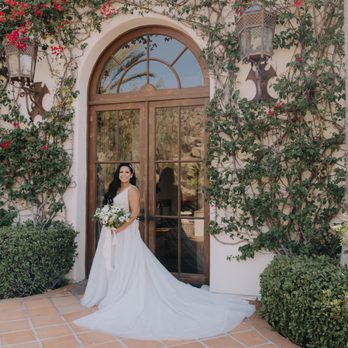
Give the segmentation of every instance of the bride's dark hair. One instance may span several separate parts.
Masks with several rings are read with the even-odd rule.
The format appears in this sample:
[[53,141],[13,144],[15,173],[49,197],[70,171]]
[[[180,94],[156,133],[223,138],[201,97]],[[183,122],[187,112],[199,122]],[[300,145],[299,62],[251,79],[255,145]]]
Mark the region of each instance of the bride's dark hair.
[[105,193],[103,201],[103,205],[109,204],[113,204],[113,199],[116,195],[117,191],[120,187],[121,183],[119,178],[120,168],[125,166],[129,168],[132,174],[132,176],[130,180],[130,184],[135,185],[136,185],[136,177],[135,172],[131,164],[126,162],[124,162],[119,164],[114,174],[113,180],[110,184],[107,192]]

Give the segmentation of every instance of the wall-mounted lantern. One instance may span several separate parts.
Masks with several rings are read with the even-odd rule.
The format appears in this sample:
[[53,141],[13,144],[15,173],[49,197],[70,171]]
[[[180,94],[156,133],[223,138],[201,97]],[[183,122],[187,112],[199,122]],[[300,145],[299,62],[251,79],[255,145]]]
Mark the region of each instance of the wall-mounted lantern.
[[7,63],[8,73],[9,78],[12,83],[15,84],[15,82],[19,83],[18,87],[19,87],[21,91],[19,95],[25,97],[27,110],[31,120],[32,120],[38,115],[43,115],[45,111],[42,105],[42,101],[45,94],[49,93],[47,86],[41,82],[33,82],[35,73],[38,46],[36,42],[27,43],[24,48],[19,48],[5,41],[4,45]]
[[251,63],[252,67],[248,75],[247,80],[253,80],[256,85],[256,95],[252,101],[258,101],[262,99],[274,99],[268,94],[267,85],[270,78],[276,76],[274,69],[270,67],[266,71],[267,62],[273,53],[273,40],[276,20],[276,16],[271,12],[265,9],[263,5],[258,2],[252,2],[241,14],[237,20],[236,25],[236,29],[238,34],[242,61],[245,63]]

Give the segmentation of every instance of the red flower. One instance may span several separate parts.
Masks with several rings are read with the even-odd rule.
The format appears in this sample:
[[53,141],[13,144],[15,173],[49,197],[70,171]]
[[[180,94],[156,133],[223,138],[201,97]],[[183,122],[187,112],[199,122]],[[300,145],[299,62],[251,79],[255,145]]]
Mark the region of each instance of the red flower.
[[302,0],[296,0],[294,4],[295,8],[298,8],[302,6]]
[[2,148],[7,150],[9,145],[11,145],[11,140],[8,140],[8,141],[1,143],[1,146]]
[[274,109],[281,109],[282,107],[285,103],[284,101],[279,101],[274,107]]
[[[24,16],[25,13],[24,13],[26,5],[26,3],[22,2],[19,7],[19,11],[17,13],[18,16]],[[29,6],[30,8],[30,5]]]
[[5,23],[7,21],[5,13],[0,11],[0,21],[1,23]]
[[58,24],[59,28],[63,28],[70,23],[70,20],[68,19],[64,19],[64,21],[59,23]]
[[14,6],[18,5],[18,2],[11,0],[5,0],[5,3],[9,5],[11,7],[16,7]]
[[48,146],[46,145],[42,145],[41,149],[44,151],[47,151],[48,150]]
[[234,15],[237,16],[241,14],[244,10],[244,7],[242,6],[234,10]]
[[296,55],[295,57],[295,61],[298,62],[304,62],[304,58],[299,55]]
[[61,56],[64,50],[64,46],[59,45],[57,46],[52,46],[50,47],[52,55],[57,56]]
[[65,1],[62,1],[54,0],[54,6],[55,10],[60,11],[64,11],[64,7],[60,4],[65,4]]
[[267,111],[267,115],[270,116],[272,116],[274,114],[274,110],[270,109]]
[[[30,39],[27,37],[23,36],[24,32],[25,34],[27,30],[25,27],[21,26],[19,27],[21,28],[13,30],[11,33],[7,34],[6,33],[6,38],[10,44],[15,46],[19,49],[21,49],[23,50],[27,48],[27,44],[26,42]],[[21,34],[20,32],[21,30]]]
[[13,125],[14,129],[19,129],[20,128],[20,124],[17,122],[13,122]]
[[43,12],[39,10],[39,8],[37,5],[35,8],[35,16],[38,17],[40,16],[41,18],[43,16]]

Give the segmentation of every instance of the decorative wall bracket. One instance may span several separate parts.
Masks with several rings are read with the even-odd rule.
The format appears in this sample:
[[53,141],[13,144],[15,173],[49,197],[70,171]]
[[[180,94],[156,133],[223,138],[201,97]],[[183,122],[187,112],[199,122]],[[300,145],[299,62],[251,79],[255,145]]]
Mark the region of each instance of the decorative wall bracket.
[[276,99],[271,97],[268,92],[268,84],[270,79],[277,76],[276,72],[271,65],[264,61],[260,61],[254,64],[253,63],[247,77],[245,81],[250,80],[254,82],[256,86],[256,94],[252,101],[257,102],[261,100],[267,100],[271,101]]
[[21,90],[19,94],[20,97],[24,97],[26,102],[26,107],[31,121],[33,121],[35,117],[39,115],[43,116],[46,111],[43,107],[42,103],[45,95],[49,93],[49,91],[45,83],[39,82],[34,82],[30,83],[22,83],[19,87]]

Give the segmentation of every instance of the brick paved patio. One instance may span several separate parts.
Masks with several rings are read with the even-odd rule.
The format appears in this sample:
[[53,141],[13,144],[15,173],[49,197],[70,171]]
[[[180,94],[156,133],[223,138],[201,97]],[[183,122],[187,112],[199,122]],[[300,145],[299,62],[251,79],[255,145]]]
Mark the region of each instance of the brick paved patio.
[[263,320],[256,315],[244,321],[228,334],[209,339],[185,341],[141,341],[121,338],[102,333],[79,328],[71,323],[75,319],[83,316],[92,311],[80,305],[79,300],[84,289],[82,285],[70,285],[63,288],[48,292],[42,295],[0,301],[0,348],[82,348],[86,347],[101,348],[165,348],[169,347],[182,348],[277,348],[293,348],[297,347],[278,334]]

